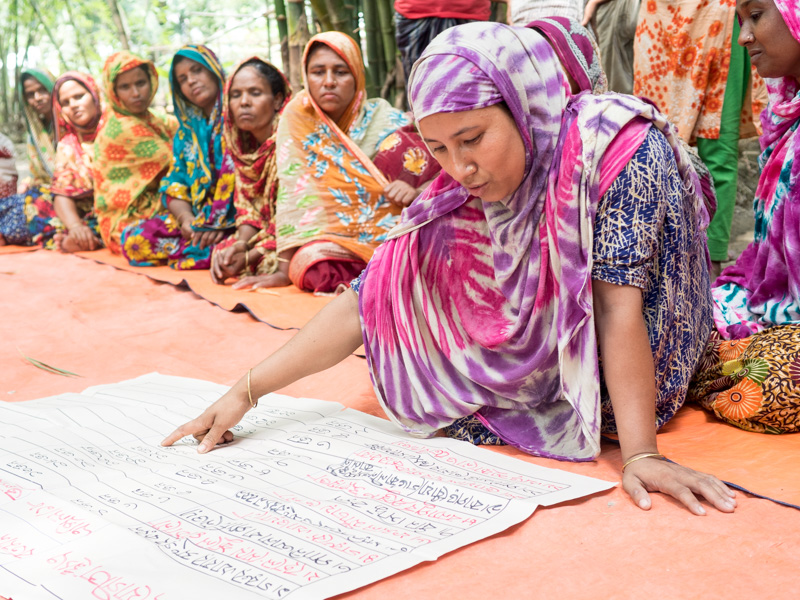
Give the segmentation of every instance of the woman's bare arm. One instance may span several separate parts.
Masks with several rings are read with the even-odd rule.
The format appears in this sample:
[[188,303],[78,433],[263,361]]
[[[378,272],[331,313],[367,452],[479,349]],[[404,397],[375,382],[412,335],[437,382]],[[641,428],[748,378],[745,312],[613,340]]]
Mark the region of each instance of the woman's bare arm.
[[[283,346],[252,369],[250,376],[250,391],[254,402],[262,396],[286,386],[304,377],[336,365],[357,349],[362,343],[361,327],[358,306],[358,296],[351,290],[347,290],[324,307],[311,321]],[[237,424],[251,407],[248,395],[246,374],[224,395],[197,418],[181,426],[164,439],[161,445],[168,446],[187,435],[193,435],[202,441],[197,450],[202,453],[213,449],[218,443],[231,441],[233,436],[229,429]]]

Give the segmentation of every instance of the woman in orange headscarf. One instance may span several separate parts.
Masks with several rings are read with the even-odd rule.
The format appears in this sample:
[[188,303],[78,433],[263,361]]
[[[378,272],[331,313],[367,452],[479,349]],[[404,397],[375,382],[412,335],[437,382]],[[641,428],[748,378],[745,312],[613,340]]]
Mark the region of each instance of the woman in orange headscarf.
[[409,204],[439,171],[439,164],[431,157],[414,127],[410,116],[394,108],[383,99],[366,99],[366,78],[359,47],[353,39],[343,33],[327,32],[312,37],[303,55],[303,75],[306,89],[295,96],[284,111],[277,133],[277,163],[280,188],[278,193],[276,221],[279,252],[282,258],[283,281],[272,280],[267,285],[287,285],[290,281],[301,289],[329,293],[359,274],[374,251],[397,221],[401,209]]

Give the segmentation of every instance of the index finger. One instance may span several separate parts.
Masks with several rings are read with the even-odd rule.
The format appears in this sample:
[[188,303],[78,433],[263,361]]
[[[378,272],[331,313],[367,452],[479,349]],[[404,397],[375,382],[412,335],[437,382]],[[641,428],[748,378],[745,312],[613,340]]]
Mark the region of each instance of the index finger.
[[182,425],[172,432],[161,442],[160,446],[170,446],[182,438],[201,431],[206,431],[210,429],[203,424],[200,418],[197,418]]

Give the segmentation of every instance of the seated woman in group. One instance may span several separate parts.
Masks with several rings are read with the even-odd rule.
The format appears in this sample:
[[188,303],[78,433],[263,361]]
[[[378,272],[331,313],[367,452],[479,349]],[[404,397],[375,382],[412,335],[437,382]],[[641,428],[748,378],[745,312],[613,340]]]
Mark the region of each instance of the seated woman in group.
[[473,23],[448,29],[430,44],[410,76],[409,99],[422,136],[445,171],[403,213],[401,221],[349,289],[330,302],[294,339],[252,369],[198,418],[178,428],[162,442],[167,445],[191,433],[201,440],[200,453],[233,439],[230,430],[261,396],[345,359],[363,343],[376,396],[391,420],[411,435],[426,437],[440,432],[475,443],[508,443],[527,453],[564,460],[589,461],[599,455],[601,432],[617,433],[621,449],[624,488],[643,510],[652,506],[647,491],[668,492],[696,514],[706,513],[696,494],[726,513],[735,510],[734,493],[716,478],[668,461],[658,451],[656,431],[679,410],[711,329],[711,304],[705,230],[709,220],[697,175],[669,123],[652,105],[630,96],[573,94],[554,51],[537,31],[491,23]]
[[291,87],[284,74],[267,61],[255,56],[240,62],[227,81],[224,97],[224,137],[228,152],[235,167],[235,190],[234,197],[236,234],[215,247],[212,263],[211,274],[213,282],[222,284],[229,278],[238,278],[233,288],[246,287],[251,277],[268,276],[278,270],[275,229],[275,205],[278,188],[276,161],[276,129],[281,113],[291,97]]
[[410,116],[392,107],[382,98],[366,100],[366,76],[359,47],[350,36],[336,32],[326,32],[313,37],[305,49],[302,65],[305,88],[288,104],[278,127],[277,140],[277,164],[280,183],[276,219],[280,269],[275,274],[242,282],[256,286],[281,286],[293,283],[300,289],[321,292],[332,292],[359,274],[374,251],[397,221],[401,208],[408,205],[439,170],[412,125]]
[[[178,125],[174,116],[158,115],[149,108],[158,88],[158,77],[154,64],[123,50],[110,56],[104,65],[103,77],[108,106],[96,136],[93,175],[95,186],[95,210],[103,243],[114,253],[121,253],[121,234],[126,227],[143,219],[149,219],[163,209],[158,191],[162,177],[167,173],[172,161],[172,139]],[[142,245],[141,253],[151,254],[144,241]],[[135,249],[129,244],[128,255],[135,257]]]
[[93,148],[98,126],[102,113],[102,105],[98,86],[90,75],[74,71],[70,71],[60,76],[53,88],[53,111],[55,123],[57,146],[54,172],[50,188],[55,210],[59,218],[54,239],[57,248],[65,252],[88,251],[102,246],[94,209],[94,184],[92,176]]
[[169,78],[173,100],[174,112],[178,119],[179,129],[173,140],[173,162],[170,170],[161,181],[159,193],[168,212],[128,227],[122,234],[122,253],[131,264],[137,266],[168,265],[177,269],[209,269],[213,247],[233,231],[235,210],[233,204],[234,182],[234,166],[223,139],[222,93],[225,77],[221,63],[210,48],[199,45],[187,45],[180,49],[173,58]]
[[761,138],[760,176],[755,195],[755,238],[734,264],[723,271],[713,286],[715,332],[711,338],[699,372],[690,391],[690,397],[728,423],[756,432],[779,433],[800,431],[800,247],[800,178],[800,132],[800,9],[796,0],[759,0],[738,3],[737,10],[741,25],[739,43],[750,51],[753,64],[768,83],[769,105],[762,115],[763,134]]
[[18,92],[27,131],[27,147],[31,176],[22,183],[18,193],[0,196],[0,244],[27,245],[38,244],[52,249],[57,222],[49,188],[55,163],[55,151],[56,143],[52,101],[52,92],[55,79],[48,71],[29,68],[21,72]]

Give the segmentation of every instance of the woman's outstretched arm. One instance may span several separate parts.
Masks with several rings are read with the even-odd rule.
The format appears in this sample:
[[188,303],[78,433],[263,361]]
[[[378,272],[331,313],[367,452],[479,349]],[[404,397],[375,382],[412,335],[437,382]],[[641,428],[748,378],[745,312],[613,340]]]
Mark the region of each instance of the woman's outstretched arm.
[[655,425],[655,370],[647,331],[643,316],[641,290],[632,286],[620,286],[597,280],[592,280],[596,328],[600,352],[603,358],[603,371],[616,421],[623,463],[629,463],[622,476],[623,488],[640,508],[649,510],[651,503],[648,492],[663,492],[677,499],[696,515],[705,514],[705,510],[695,495],[701,495],[720,511],[732,512],[736,506],[735,493],[716,477],[648,455],[658,453]]
[[[351,354],[362,344],[362,339],[357,294],[348,289],[323,308],[311,321],[283,346],[252,369],[250,376],[250,391],[254,402],[262,396],[286,386],[304,377],[334,366]],[[203,453],[214,448],[217,444],[231,441],[234,435],[228,430],[236,425],[251,407],[248,394],[246,373],[231,389],[198,417],[178,428],[162,441],[162,445],[168,446],[185,436],[192,435],[201,441],[197,451]]]

